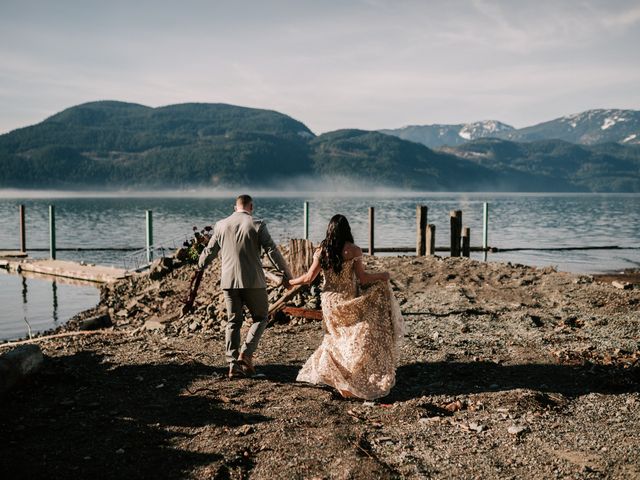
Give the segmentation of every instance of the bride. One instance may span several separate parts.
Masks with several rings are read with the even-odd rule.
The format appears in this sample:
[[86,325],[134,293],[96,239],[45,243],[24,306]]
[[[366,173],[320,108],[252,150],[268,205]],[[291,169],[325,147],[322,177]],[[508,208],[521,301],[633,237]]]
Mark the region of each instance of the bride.
[[325,334],[321,344],[304,365],[297,376],[298,381],[332,386],[344,397],[357,397],[370,400],[385,396],[395,384],[395,372],[399,344],[403,335],[403,321],[398,304],[389,285],[390,276],[387,272],[369,273],[364,270],[361,250],[354,242],[347,218],[339,214],[332,217],[327,229],[326,237],[315,253],[313,263],[307,273],[290,281],[291,286],[311,283],[322,270],[324,278],[321,299]]

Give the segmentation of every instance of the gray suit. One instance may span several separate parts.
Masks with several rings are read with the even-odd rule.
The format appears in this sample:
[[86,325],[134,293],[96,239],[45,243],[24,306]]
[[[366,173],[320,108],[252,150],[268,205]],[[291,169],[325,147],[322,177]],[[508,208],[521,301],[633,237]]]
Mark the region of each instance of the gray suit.
[[[265,222],[254,219],[248,212],[239,211],[216,223],[210,241],[199,257],[198,267],[203,268],[220,253],[221,259],[221,287],[224,292],[228,318],[225,339],[227,361],[232,364],[236,362],[240,353],[247,355],[253,354],[268,322],[268,300],[266,290],[266,283],[261,258],[261,247],[265,251],[271,261],[287,278],[291,278],[289,267],[277,248],[268,231]],[[240,330],[243,320],[243,305],[247,306],[253,318],[254,322],[247,335],[244,344],[240,350]]]

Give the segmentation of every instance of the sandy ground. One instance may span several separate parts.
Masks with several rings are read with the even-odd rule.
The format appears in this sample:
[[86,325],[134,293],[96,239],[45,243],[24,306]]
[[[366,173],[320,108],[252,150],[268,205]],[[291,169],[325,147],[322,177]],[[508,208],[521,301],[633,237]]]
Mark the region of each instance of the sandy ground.
[[[288,479],[292,478],[359,479],[386,478],[640,478],[640,284],[627,290],[613,287],[607,277],[577,276],[546,269],[452,258],[366,257],[369,270],[389,270],[408,328],[397,373],[397,384],[388,397],[372,402],[340,399],[331,389],[295,383],[296,372],[320,342],[323,334],[320,321],[281,318],[266,331],[255,359],[262,378],[228,381],[223,356],[224,316],[217,287],[217,263],[208,269],[194,315],[166,323],[157,322],[175,316],[188,289],[193,267],[156,269],[155,278],[140,276],[103,289],[99,308],[76,317],[66,328],[71,330],[97,311],[108,312],[116,325],[105,333],[41,341],[46,362],[39,373],[4,396],[0,417],[0,477],[5,478],[107,478]],[[292,299],[290,305],[319,307],[318,286]],[[271,298],[276,298],[282,290],[272,289]]]

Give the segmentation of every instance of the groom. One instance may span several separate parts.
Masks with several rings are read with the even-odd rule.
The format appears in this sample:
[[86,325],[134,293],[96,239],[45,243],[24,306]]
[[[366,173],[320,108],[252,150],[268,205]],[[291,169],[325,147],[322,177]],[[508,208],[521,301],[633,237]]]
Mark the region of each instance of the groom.
[[[198,267],[203,270],[220,252],[221,258],[221,287],[224,293],[228,320],[225,335],[226,358],[229,365],[229,379],[255,375],[252,357],[268,322],[268,301],[265,278],[261,258],[261,247],[265,251],[272,263],[284,276],[283,285],[288,288],[291,275],[288,265],[280,253],[270,235],[264,222],[253,218],[253,199],[248,195],[239,195],[236,200],[233,214],[216,223],[210,241],[199,257]],[[253,319],[253,323],[242,346],[240,346],[240,331],[244,317],[242,307],[246,305]]]

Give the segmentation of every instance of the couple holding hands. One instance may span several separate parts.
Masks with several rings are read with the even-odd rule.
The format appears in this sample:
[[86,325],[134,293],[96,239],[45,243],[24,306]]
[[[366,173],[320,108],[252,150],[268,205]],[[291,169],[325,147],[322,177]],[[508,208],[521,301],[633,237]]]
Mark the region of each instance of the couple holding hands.
[[[348,221],[343,215],[334,215],[329,223],[326,236],[314,254],[312,265],[306,273],[293,279],[289,267],[269,234],[265,222],[253,218],[253,199],[246,194],[237,197],[233,214],[216,223],[209,243],[200,255],[198,265],[201,270],[217,256],[221,256],[221,287],[224,293],[228,319],[225,335],[225,346],[230,378],[254,376],[253,355],[268,322],[268,300],[260,250],[265,252],[271,261],[284,275],[283,285],[288,288],[313,282],[319,273],[323,274],[321,301],[325,334],[321,344],[306,362],[298,374],[297,381],[334,387],[343,397],[354,397],[371,400],[387,395],[395,383],[395,373],[399,345],[403,335],[403,321],[399,306],[391,290],[388,272],[370,273],[364,270],[361,249],[355,244]],[[254,321],[241,346],[240,332],[244,317],[243,306],[247,307]]]

